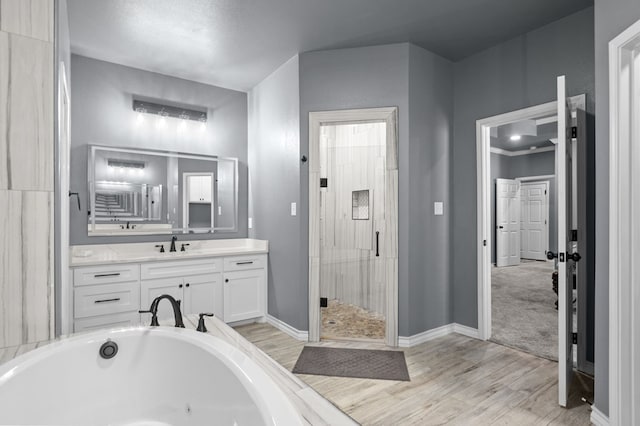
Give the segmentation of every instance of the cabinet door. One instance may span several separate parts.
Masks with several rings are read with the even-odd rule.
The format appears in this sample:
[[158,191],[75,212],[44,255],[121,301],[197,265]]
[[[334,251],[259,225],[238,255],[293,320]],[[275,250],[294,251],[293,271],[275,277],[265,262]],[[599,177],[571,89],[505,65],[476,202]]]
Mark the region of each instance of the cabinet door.
[[194,175],[196,176],[188,176],[188,195],[189,202],[201,202],[201,176]]
[[229,272],[224,274],[225,281],[224,286],[224,322],[231,322],[260,317],[264,315],[264,288],[265,284],[264,269],[256,269],[258,270],[239,271]]
[[[152,302],[156,297],[167,294],[173,297],[177,300],[183,300],[183,278],[166,278],[164,279],[145,280],[141,281],[141,309],[148,310]],[[158,306],[158,319],[164,320],[173,318],[173,310],[169,301],[163,299]],[[150,314],[143,314],[142,318],[142,322],[148,325],[150,322]],[[181,302],[181,309],[183,309],[184,302]]]
[[207,175],[205,176],[201,176],[200,189],[201,201],[207,203],[211,203],[212,199],[213,179],[211,175]]
[[223,291],[221,274],[212,274],[208,275],[197,275],[184,278],[184,303],[183,314],[196,314],[208,312],[212,312],[216,316],[221,319],[223,318]]

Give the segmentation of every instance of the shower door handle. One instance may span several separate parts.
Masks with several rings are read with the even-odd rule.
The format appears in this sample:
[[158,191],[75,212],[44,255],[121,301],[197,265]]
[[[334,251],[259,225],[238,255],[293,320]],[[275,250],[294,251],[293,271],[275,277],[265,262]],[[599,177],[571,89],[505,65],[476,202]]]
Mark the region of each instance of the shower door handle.
[[376,231],[376,257],[379,257],[379,231]]

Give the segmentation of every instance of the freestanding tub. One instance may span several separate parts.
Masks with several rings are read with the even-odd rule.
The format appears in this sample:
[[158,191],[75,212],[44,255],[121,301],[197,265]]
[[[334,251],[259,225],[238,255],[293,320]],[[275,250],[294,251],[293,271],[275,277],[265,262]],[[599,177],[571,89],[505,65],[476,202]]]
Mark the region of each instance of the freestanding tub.
[[[190,330],[159,327],[140,327],[136,328],[105,330],[71,337],[34,350],[0,366],[0,424],[132,425],[302,425],[301,417],[279,387],[250,359],[242,352],[218,338]],[[118,345],[118,352],[112,359],[105,359],[99,353],[102,345],[110,340]]]

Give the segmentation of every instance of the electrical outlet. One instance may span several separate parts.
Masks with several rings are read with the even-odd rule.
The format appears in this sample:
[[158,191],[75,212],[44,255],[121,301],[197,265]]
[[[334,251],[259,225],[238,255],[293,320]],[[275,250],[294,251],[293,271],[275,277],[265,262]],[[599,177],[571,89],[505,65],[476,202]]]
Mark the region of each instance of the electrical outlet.
[[297,206],[295,202],[292,202],[291,205],[291,216],[296,216],[297,212]]
[[443,202],[434,202],[434,215],[443,215]]

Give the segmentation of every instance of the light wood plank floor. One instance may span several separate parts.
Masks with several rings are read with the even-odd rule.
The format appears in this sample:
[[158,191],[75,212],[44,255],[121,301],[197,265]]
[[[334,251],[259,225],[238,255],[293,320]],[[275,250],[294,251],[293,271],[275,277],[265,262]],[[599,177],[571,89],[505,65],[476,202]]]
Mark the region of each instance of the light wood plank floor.
[[[411,380],[406,382],[303,375],[297,375],[335,405],[363,425],[432,425],[445,424],[468,425],[589,425],[590,407],[579,400],[583,395],[592,401],[593,385],[590,379],[580,376],[574,381],[569,409],[557,406],[557,363],[489,342],[485,342],[455,334],[451,334],[411,348],[404,349]],[[291,371],[304,345],[268,324],[251,324],[235,328],[238,332],[286,368]],[[365,343],[323,342],[319,344],[347,347],[381,347]]]

